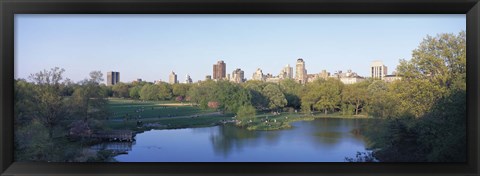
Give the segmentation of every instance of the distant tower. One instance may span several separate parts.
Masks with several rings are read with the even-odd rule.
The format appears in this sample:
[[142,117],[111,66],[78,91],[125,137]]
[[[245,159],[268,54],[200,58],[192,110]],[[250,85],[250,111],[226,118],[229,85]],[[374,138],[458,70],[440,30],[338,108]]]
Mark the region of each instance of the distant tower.
[[169,76],[169,82],[170,84],[174,84],[178,83],[177,77],[177,73],[176,75],[175,72],[172,71],[170,75]]
[[243,83],[245,81],[244,76],[244,71],[239,68],[238,68],[232,72],[232,74],[231,81],[237,83]]
[[213,67],[213,79],[216,79],[217,80],[226,78],[226,65],[224,61],[222,60],[221,60],[216,63],[218,64],[214,64]]
[[107,86],[109,86],[117,84],[119,81],[120,83],[120,74],[119,72],[109,71],[111,72],[107,72]]
[[193,82],[190,76],[187,74],[186,77],[185,83],[187,84],[191,84]]
[[283,72],[287,75],[285,75],[286,77],[284,78],[288,78],[293,79],[293,68],[288,64],[284,67]]
[[265,81],[264,80],[264,76],[262,70],[259,68],[257,68],[256,72],[253,74],[252,79],[253,80]]
[[371,73],[371,77],[374,78],[379,79],[383,79],[387,74],[387,68],[383,63],[382,61],[373,61],[371,64],[371,70],[370,68]]
[[212,76],[210,75],[206,75],[205,80],[211,80],[212,78]]
[[297,59],[296,67],[295,80],[300,83],[303,84],[305,84],[307,80],[307,73],[305,67],[305,63],[302,58],[298,58],[300,59]]

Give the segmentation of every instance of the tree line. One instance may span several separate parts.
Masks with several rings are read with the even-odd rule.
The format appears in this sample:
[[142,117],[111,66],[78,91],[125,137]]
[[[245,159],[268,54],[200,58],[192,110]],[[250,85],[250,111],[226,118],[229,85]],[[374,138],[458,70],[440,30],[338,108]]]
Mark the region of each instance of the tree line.
[[[63,69],[56,68],[30,75],[29,81],[20,79],[15,81],[16,146],[19,158],[29,157],[28,160],[43,159],[47,160],[54,150],[51,145],[55,138],[69,132],[67,128],[74,120],[78,126],[84,126],[94,129],[103,129],[102,124],[99,120],[108,116],[107,97],[128,98],[142,100],[187,102],[204,109],[211,108],[221,111],[236,114],[238,120],[246,121],[255,117],[258,111],[281,112],[290,112],[299,111],[307,114],[317,112],[325,114],[338,113],[347,116],[361,115],[374,118],[361,132],[368,138],[370,148],[375,149],[373,156],[381,161],[463,161],[466,157],[466,108],[466,52],[465,31],[458,34],[440,34],[435,37],[427,36],[413,52],[411,60],[400,60],[397,72],[403,79],[388,83],[382,80],[370,79],[354,84],[344,84],[336,78],[320,79],[302,85],[291,79],[285,79],[276,84],[251,80],[240,84],[222,80],[217,81],[209,80],[191,84],[171,84],[160,82],[155,84],[147,82],[119,83],[112,86],[101,84],[103,75],[98,71],[90,72],[90,78],[75,84],[62,77]],[[29,144],[37,144],[40,139],[42,145],[35,147]],[[34,134],[29,130],[38,128]],[[43,149],[50,152],[37,152]],[[39,155],[28,155],[34,153]]]

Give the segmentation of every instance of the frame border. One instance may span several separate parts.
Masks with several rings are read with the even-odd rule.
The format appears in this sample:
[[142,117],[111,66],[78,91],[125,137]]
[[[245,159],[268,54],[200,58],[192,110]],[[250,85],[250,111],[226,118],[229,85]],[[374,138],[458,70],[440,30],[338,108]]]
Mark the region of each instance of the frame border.
[[[480,98],[478,93],[480,49],[480,0],[298,0],[244,0],[240,2],[233,0],[83,0],[5,0],[0,2],[0,58],[0,130],[0,173],[5,176],[16,175],[70,175],[168,175],[289,175],[389,175],[393,176],[402,175],[459,175],[468,176],[479,175],[479,112],[479,103]],[[23,163],[13,162],[13,111],[14,55],[14,14],[154,14],[160,14],[466,14],[467,55],[467,142],[469,155],[466,163]]]

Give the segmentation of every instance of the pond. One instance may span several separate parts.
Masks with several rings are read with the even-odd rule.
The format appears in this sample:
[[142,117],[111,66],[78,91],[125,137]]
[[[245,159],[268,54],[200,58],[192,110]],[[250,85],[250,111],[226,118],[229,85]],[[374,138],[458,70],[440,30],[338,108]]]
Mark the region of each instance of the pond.
[[115,159],[120,162],[345,162],[345,157],[354,157],[357,152],[365,152],[366,143],[363,137],[350,132],[369,120],[364,119],[355,119],[323,118],[310,121],[300,121],[292,123],[293,128],[273,131],[250,131],[238,128],[232,125],[217,126],[202,128],[195,128],[168,130],[153,130],[144,132],[136,135],[136,141],[129,149],[128,154],[117,155]]

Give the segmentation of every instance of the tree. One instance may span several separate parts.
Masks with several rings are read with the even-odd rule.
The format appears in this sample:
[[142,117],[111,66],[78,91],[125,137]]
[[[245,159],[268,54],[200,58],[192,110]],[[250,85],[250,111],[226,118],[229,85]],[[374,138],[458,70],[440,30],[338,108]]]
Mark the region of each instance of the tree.
[[134,99],[139,99],[140,97],[140,91],[142,88],[142,86],[138,85],[136,86],[134,86],[129,89],[129,96]]
[[218,81],[215,85],[211,97],[213,97],[212,101],[213,100],[217,100],[219,102],[221,110],[228,111],[233,113],[237,112],[239,107],[246,105],[251,105],[251,96],[248,90],[242,87],[237,84],[227,81]]
[[141,101],[142,100],[158,100],[160,99],[159,94],[160,96],[160,87],[152,84],[145,84],[141,89],[139,93]]
[[342,92],[342,99],[344,103],[348,106],[353,106],[355,111],[355,115],[358,115],[359,111],[361,111],[365,106],[368,100],[368,91],[367,89],[369,85],[369,82],[365,81],[363,82],[357,83],[349,85],[345,85],[345,86]]
[[439,86],[448,88],[454,85],[455,80],[461,79],[464,83],[466,76],[466,35],[464,30],[457,35],[448,33],[444,34],[440,34],[435,37],[427,36],[420,44],[417,49],[413,50],[412,57],[410,61],[401,60],[397,69],[399,74],[404,76],[405,80],[417,79],[428,80]]
[[284,95],[280,89],[278,85],[274,84],[268,84],[263,88],[262,93],[268,100],[268,107],[272,110],[278,110],[278,108],[281,108],[287,105],[287,101]]
[[242,105],[244,106],[240,106],[237,113],[237,119],[241,121],[240,125],[241,124],[243,124],[249,120],[251,120],[255,118],[256,111],[254,107],[250,105]]
[[436,37],[427,36],[413,53],[411,61],[401,60],[397,70],[402,77],[401,81],[383,85],[375,82],[370,85],[369,89],[373,96],[381,98],[373,99],[372,107],[378,105],[384,109],[380,115],[386,118],[379,123],[373,124],[372,128],[366,128],[366,135],[372,142],[372,147],[379,149],[374,152],[374,156],[381,161],[432,162],[466,162],[466,83],[465,32],[461,32],[457,35],[449,34],[441,34]]
[[35,95],[33,99],[33,103],[37,106],[33,106],[34,116],[40,123],[48,129],[49,133],[49,138],[52,138],[55,129],[59,123],[67,117],[67,110],[65,104],[64,98],[65,97],[61,96],[60,85],[63,78],[62,74],[66,70],[55,67],[49,71],[45,70],[34,74],[31,74],[29,78],[37,85],[34,88]]
[[292,79],[286,79],[280,82],[280,87],[285,96],[285,97],[287,100],[287,107],[292,107],[296,109],[300,108],[301,106],[301,102],[300,98],[302,90],[302,85],[294,80]]
[[201,82],[199,85],[195,85],[190,88],[188,92],[188,97],[190,97],[190,101],[204,109],[208,109],[208,102],[214,100],[215,102],[213,95],[213,89],[216,85],[214,81],[210,80],[210,81]]
[[33,114],[35,111],[35,96],[36,98],[35,92],[35,85],[26,81],[26,80],[21,79],[19,80],[15,80],[14,85],[14,91],[15,109],[14,107],[15,115],[15,125],[21,126],[26,125],[31,121],[32,121]]
[[389,86],[388,84],[381,80],[374,80],[367,88],[369,98],[366,104],[367,110],[369,115],[375,118],[379,118],[383,119],[388,118],[392,118],[396,117],[402,113],[399,112],[406,111],[400,107],[398,98],[396,94],[391,90],[397,90],[399,83],[393,83]]
[[14,142],[15,148],[15,161],[27,161],[29,162],[34,161],[48,161],[51,153],[49,152],[52,147],[52,142],[50,136],[50,130],[45,127],[42,122],[37,119],[33,119],[33,120],[21,126],[17,126],[15,129],[15,144]]
[[251,96],[247,89],[242,87],[237,84],[227,81],[206,81],[194,86],[190,89],[188,94],[192,101],[198,105],[202,108],[207,109],[208,107],[208,102],[218,102],[220,110],[235,113],[237,112],[239,107],[245,105],[250,105],[251,100]]
[[251,104],[258,109],[263,109],[268,107],[268,98],[263,95],[265,94],[262,94],[262,91],[266,85],[266,84],[261,81],[254,80],[250,80],[243,84],[243,85],[249,92],[251,96]]
[[118,83],[112,86],[113,96],[118,97],[129,98],[129,85],[121,82]]
[[171,84],[173,96],[181,96],[185,97],[187,94],[191,86],[190,84],[173,84],[172,86]]
[[305,111],[309,111],[312,108],[319,110],[323,110],[326,115],[329,110],[333,111],[340,106],[341,102],[341,94],[343,86],[343,83],[336,79],[330,79],[325,80],[321,79],[318,79],[311,83],[308,83],[302,97],[302,109],[305,109]]
[[171,84],[165,83],[161,83],[154,86],[156,86],[158,90],[158,95],[157,93],[158,99],[159,100],[168,100],[172,99],[173,95],[172,93],[172,89],[170,85]]
[[90,74],[90,78],[82,81],[80,83],[81,86],[76,88],[73,94],[73,99],[76,104],[77,114],[81,115],[83,120],[87,122],[90,118],[92,120],[104,117],[108,114],[107,105],[107,99],[106,101],[107,94],[100,84],[103,80],[103,74],[99,71],[92,71]]

